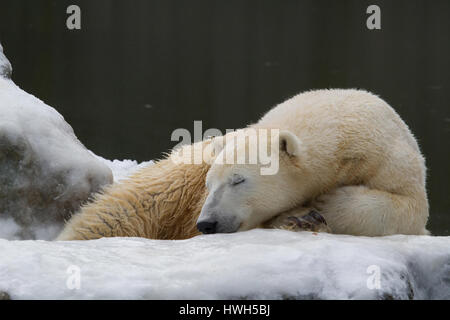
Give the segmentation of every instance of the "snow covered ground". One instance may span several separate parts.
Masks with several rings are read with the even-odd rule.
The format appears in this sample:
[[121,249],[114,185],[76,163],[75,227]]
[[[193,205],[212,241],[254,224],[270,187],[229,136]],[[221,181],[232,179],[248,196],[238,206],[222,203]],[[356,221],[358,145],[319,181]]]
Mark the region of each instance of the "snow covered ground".
[[133,238],[114,238],[86,241],[57,242],[35,241],[14,241],[0,240],[0,291],[7,291],[12,299],[244,299],[290,299],[294,298],[331,299],[450,299],[450,237],[412,236],[394,236],[378,238],[343,236],[305,232],[297,233],[279,230],[252,230],[246,233],[206,235],[182,241],[152,240]]

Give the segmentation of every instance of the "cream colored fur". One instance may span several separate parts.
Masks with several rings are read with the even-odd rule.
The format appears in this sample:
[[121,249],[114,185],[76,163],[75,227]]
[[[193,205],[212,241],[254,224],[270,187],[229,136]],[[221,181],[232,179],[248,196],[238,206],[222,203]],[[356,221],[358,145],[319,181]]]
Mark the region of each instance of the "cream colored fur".
[[[213,163],[207,177],[210,194],[206,201],[214,197],[215,208],[209,210],[204,208],[199,220],[205,221],[214,215],[219,229],[220,220],[241,222],[238,230],[250,229],[282,212],[306,203],[312,203],[323,215],[333,233],[372,236],[399,234],[428,234],[425,228],[428,216],[428,204],[425,187],[425,163],[415,139],[406,125],[389,105],[377,96],[361,90],[319,90],[300,94],[270,110],[252,129],[272,128],[292,132],[302,143],[297,147],[302,151],[297,155],[280,153],[280,171],[274,176],[262,176],[257,167],[249,165],[226,165]],[[226,182],[232,175],[240,175],[248,180],[247,186],[228,187]],[[230,152],[233,147],[229,143],[221,153]],[[213,193],[220,189],[221,199]],[[234,152],[239,153],[239,145]],[[290,143],[295,143],[294,139],[290,139]],[[225,218],[221,215],[233,215]]]

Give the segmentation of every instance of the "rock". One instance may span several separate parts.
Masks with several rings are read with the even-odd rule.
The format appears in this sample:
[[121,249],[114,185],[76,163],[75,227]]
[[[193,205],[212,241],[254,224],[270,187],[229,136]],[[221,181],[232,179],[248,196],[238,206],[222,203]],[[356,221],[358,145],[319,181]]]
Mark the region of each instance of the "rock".
[[11,300],[11,299],[10,295],[6,292],[0,291],[0,300]]
[[[71,127],[57,111],[15,85],[11,80],[0,77],[0,236],[12,239],[51,239],[59,232],[64,222],[88,199],[90,195],[113,181],[111,170],[82,145],[75,135]],[[17,224],[16,228],[8,228],[9,233],[1,234],[2,224],[13,223]],[[9,63],[0,51],[0,66],[7,71]]]
[[88,241],[14,241],[0,240],[0,270],[8,270],[0,273],[1,289],[8,292],[16,299],[450,299],[450,237],[414,236],[401,235],[376,238],[278,230],[257,229],[251,231],[228,234],[200,235],[191,239],[178,241],[135,238],[106,238]]
[[0,45],[0,77],[7,78],[7,79],[11,78],[12,71],[12,67],[9,61],[6,57],[3,52],[3,48],[1,44]]

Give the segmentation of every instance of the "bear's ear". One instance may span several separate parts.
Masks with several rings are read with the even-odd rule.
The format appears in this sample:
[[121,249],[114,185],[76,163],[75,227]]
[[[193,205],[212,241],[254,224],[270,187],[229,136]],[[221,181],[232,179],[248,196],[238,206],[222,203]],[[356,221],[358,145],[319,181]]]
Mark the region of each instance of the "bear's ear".
[[281,131],[280,132],[279,136],[280,150],[287,153],[288,155],[293,156],[300,156],[302,149],[302,144],[299,138],[295,135],[289,131],[283,131],[285,130]]

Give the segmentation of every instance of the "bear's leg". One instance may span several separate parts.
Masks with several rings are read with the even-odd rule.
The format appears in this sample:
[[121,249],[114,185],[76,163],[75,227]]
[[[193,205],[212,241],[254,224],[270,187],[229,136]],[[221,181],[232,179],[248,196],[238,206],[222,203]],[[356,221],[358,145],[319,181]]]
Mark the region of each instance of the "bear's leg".
[[333,233],[370,236],[379,236],[397,234],[430,234],[425,228],[428,209],[420,204],[427,203],[419,198],[391,193],[384,191],[371,189],[365,186],[344,186],[336,189],[319,197],[314,203],[314,205],[324,217],[330,227],[333,231]]

